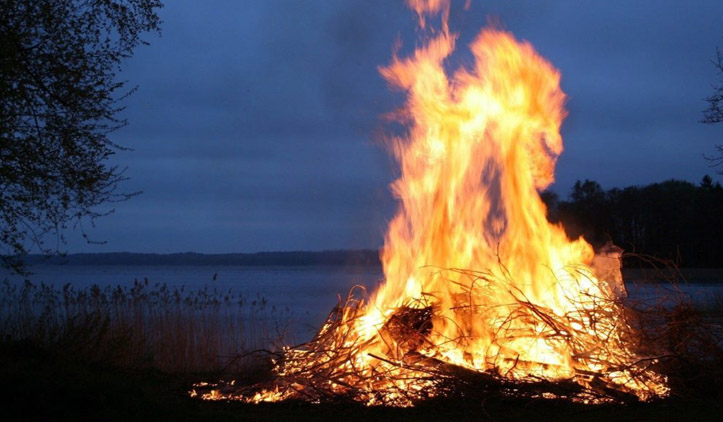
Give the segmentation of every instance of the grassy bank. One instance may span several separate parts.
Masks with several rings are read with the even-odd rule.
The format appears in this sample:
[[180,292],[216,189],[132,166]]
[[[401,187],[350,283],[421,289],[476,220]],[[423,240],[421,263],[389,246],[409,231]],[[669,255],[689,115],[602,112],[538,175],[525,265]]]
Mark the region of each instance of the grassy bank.
[[679,399],[656,403],[619,406],[585,406],[553,401],[526,401],[489,397],[485,400],[471,399],[442,400],[407,409],[373,408],[350,404],[329,404],[317,405],[295,402],[255,405],[221,402],[207,402],[191,399],[185,393],[191,379],[187,375],[171,374],[151,369],[140,370],[87,362],[24,342],[0,342],[0,400],[4,420],[131,421],[346,421],[396,421],[403,420],[426,421],[449,420],[469,421],[478,420],[518,421],[666,421],[718,421],[723,413],[720,402],[712,399]]
[[[666,321],[657,335],[678,349],[667,370],[678,375],[675,395],[671,399],[647,404],[588,406],[552,400],[519,400],[499,396],[450,398],[426,402],[411,409],[371,408],[349,403],[327,403],[320,405],[294,402],[254,405],[230,402],[204,402],[187,396],[192,383],[225,376],[250,382],[269,376],[269,363],[246,353],[257,348],[273,348],[279,340],[288,314],[271,306],[261,298],[246,298],[212,290],[189,292],[160,285],[152,286],[144,281],[127,288],[58,289],[43,285],[3,285],[0,294],[0,330],[0,403],[4,420],[140,420],[219,421],[336,420],[353,421],[401,420],[599,421],[640,420],[672,421],[683,420],[718,421],[722,416],[720,384],[723,364],[721,359],[697,358],[703,347],[713,347],[703,342],[699,313],[689,307],[652,311],[654,319]],[[706,310],[706,315],[723,316],[723,312]]]

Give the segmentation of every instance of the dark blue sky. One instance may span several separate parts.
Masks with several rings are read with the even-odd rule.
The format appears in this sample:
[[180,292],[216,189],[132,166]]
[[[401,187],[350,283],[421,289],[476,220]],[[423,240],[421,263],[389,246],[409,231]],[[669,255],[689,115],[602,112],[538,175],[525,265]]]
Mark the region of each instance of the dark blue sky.
[[[378,247],[396,205],[387,187],[394,177],[394,165],[378,141],[384,126],[380,116],[402,101],[399,93],[389,92],[376,67],[389,63],[394,43],[401,39],[404,52],[417,42],[414,17],[401,0],[301,0],[170,1],[160,13],[164,21],[162,37],[147,36],[152,45],[138,49],[121,76],[141,88],[125,102],[130,125],[114,134],[113,140],[134,150],[120,153],[113,161],[125,167],[131,180],[120,186],[125,191],[144,190],[142,195],[116,205],[116,213],[97,221],[90,238],[107,241],[106,245],[87,245],[75,234],[69,235],[68,252],[136,251],[141,252],[237,252]],[[723,44],[723,1],[474,1],[467,12],[454,0],[450,27],[460,34],[457,59],[466,62],[465,47],[492,16],[519,38],[527,40],[560,70],[570,113],[563,127],[565,150],[559,161],[554,189],[565,197],[576,179],[594,179],[607,188],[649,183],[674,178],[698,182],[705,173],[714,174],[702,157],[723,141],[723,127],[698,123],[712,84],[720,80],[711,62],[717,44]]]

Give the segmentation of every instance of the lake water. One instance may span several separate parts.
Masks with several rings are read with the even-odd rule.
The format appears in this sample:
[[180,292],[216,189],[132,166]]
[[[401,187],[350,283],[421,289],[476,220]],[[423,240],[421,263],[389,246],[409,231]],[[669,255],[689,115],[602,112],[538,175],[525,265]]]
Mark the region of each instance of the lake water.
[[346,297],[352,287],[359,285],[372,291],[382,278],[380,269],[373,267],[350,268],[334,266],[273,267],[269,266],[251,267],[227,266],[152,266],[58,265],[46,264],[34,266],[29,270],[34,274],[29,278],[35,283],[42,282],[59,287],[69,283],[76,288],[84,288],[94,285],[132,287],[136,280],[143,282],[147,279],[150,285],[165,284],[171,287],[183,287],[187,290],[208,288],[240,294],[252,300],[260,296],[267,300],[268,306],[283,310],[280,314],[291,315],[292,327],[296,338],[307,339],[313,336],[341,297]]
[[[148,280],[151,285],[166,283],[169,287],[184,287],[188,289],[216,288],[221,291],[229,290],[253,299],[259,295],[267,299],[269,306],[289,310],[293,323],[292,327],[297,338],[308,339],[316,332],[338,300],[339,296],[345,297],[353,286],[360,285],[372,291],[380,282],[382,275],[378,267],[364,267],[354,268],[330,266],[279,267],[199,266],[116,266],[94,265],[90,266],[45,264],[31,267],[33,282],[43,282],[59,287],[68,283],[79,289],[96,284],[100,286],[133,286],[134,280],[143,281]],[[697,303],[705,303],[715,297],[723,297],[723,283],[699,282],[692,281],[686,284],[681,284],[680,289],[687,294]],[[628,290],[632,298],[655,298],[666,294],[666,290],[655,284],[643,283],[628,283]]]

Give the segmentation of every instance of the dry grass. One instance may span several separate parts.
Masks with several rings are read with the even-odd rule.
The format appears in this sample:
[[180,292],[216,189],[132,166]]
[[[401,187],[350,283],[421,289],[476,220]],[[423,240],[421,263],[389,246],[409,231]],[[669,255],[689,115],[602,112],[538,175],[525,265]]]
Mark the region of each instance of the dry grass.
[[210,372],[238,372],[257,364],[252,356],[244,356],[248,351],[261,348],[273,349],[284,336],[290,317],[288,309],[278,309],[268,304],[264,297],[247,298],[228,291],[219,291],[215,289],[188,290],[136,281],[132,287],[93,287],[77,289],[68,284],[61,289],[45,284],[33,284],[29,282],[19,285],[5,281],[0,287],[0,335],[7,341],[27,341],[68,356],[126,367],[150,367],[173,373]]

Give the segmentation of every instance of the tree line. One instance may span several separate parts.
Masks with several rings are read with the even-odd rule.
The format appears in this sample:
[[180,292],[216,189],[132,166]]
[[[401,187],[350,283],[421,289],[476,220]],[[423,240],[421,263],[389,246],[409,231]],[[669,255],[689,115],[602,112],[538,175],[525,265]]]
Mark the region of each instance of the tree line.
[[548,208],[548,219],[554,223],[562,223],[570,239],[582,236],[596,248],[610,241],[631,253],[647,255],[671,261],[680,267],[723,267],[723,187],[706,175],[698,185],[686,181],[672,180],[647,185],[605,190],[595,180],[576,181],[566,201],[561,199],[556,193],[549,191],[542,192],[542,197]]

